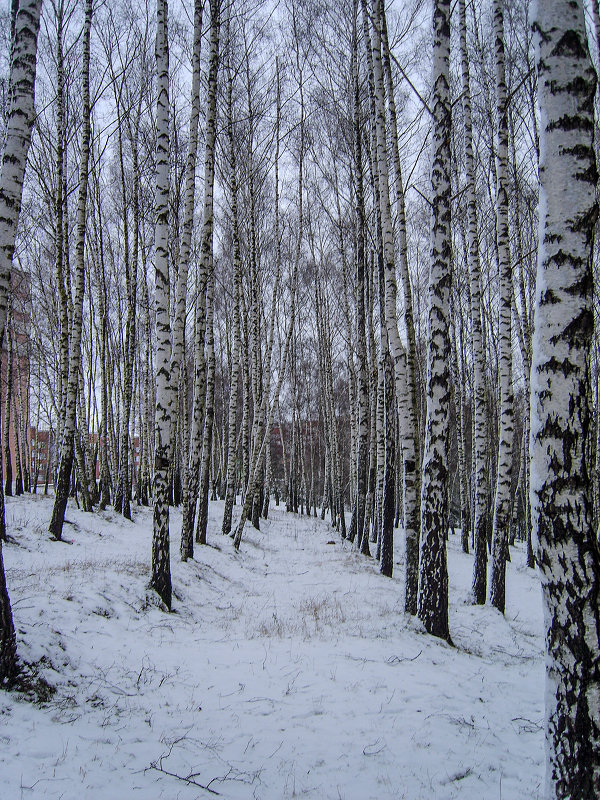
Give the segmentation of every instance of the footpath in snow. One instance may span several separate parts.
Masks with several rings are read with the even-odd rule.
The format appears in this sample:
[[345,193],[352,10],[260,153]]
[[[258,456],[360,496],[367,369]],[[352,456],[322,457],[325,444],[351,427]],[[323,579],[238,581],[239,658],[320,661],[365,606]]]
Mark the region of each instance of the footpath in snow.
[[523,552],[514,548],[508,569],[506,617],[489,607],[473,607],[468,600],[473,557],[459,553],[459,536],[449,539],[450,625],[455,648],[432,638],[402,612],[401,537],[397,535],[395,578],[380,576],[375,563],[355,552],[326,522],[274,510],[259,532],[247,526],[239,555],[220,533],[222,502],[211,503],[207,547],[196,547],[195,561],[179,562],[180,513],[171,515],[173,613],[165,613],[147,588],[153,512],[133,507],[135,522],[128,523],[111,512],[85,514],[69,505],[64,535],[70,544],[52,543],[46,531],[51,512],[50,497],[7,498],[7,527],[12,540],[3,550],[21,657],[36,664],[39,676],[55,689],[38,705],[0,691],[0,800],[190,800],[213,797],[231,798],[343,800],[524,800],[542,798],[544,673],[541,599],[537,576],[524,566]]

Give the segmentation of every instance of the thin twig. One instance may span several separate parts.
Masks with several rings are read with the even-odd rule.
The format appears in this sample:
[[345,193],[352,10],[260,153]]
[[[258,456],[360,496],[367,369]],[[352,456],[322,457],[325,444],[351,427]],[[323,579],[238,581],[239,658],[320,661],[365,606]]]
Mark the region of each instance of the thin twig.
[[167,770],[163,767],[157,764],[157,762],[151,762],[150,768],[177,779],[189,785],[193,785],[206,791],[214,795],[220,795],[220,793],[206,785],[200,783],[194,780],[195,775],[192,773],[186,777]]
[[413,657],[406,657],[392,656],[387,659],[387,664],[396,664],[407,661],[410,662],[415,661],[422,654],[422,650]]

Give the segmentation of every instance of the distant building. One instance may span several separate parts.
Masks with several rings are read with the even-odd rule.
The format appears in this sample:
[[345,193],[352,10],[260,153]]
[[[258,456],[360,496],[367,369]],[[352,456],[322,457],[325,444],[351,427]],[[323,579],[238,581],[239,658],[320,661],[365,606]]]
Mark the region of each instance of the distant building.
[[[96,480],[100,479],[101,454],[104,443],[98,433],[90,433],[89,437],[92,453],[96,454],[95,472]],[[133,481],[135,481],[139,473],[140,465],[140,441],[139,436],[135,435],[132,440],[133,452]],[[117,477],[113,475],[113,480]]]
[[[30,275],[14,268],[11,273],[11,316],[13,357],[11,379],[11,392],[12,398],[10,412],[9,441],[11,454],[11,462],[13,481],[15,480],[17,461],[17,454],[15,430],[15,411],[20,453],[24,452],[28,469],[30,464],[29,435],[30,357],[30,310],[31,306]],[[6,468],[4,446],[5,413],[8,379],[7,375],[8,361],[7,335],[5,333],[0,356],[0,422],[2,433],[0,445],[4,481],[6,477]]]
[[40,430],[30,426],[29,431],[30,474],[31,482],[37,481],[38,486],[45,484],[47,473],[49,482],[52,483],[52,470],[54,454],[54,433],[47,430]]

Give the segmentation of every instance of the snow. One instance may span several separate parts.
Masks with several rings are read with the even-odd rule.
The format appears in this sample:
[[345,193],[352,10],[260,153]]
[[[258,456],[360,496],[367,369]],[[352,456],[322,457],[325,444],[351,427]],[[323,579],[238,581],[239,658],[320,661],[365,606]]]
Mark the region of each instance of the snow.
[[386,798],[420,800],[542,798],[544,763],[543,715],[544,675],[541,597],[537,575],[524,566],[524,552],[514,547],[507,575],[507,616],[489,607],[473,607],[469,600],[473,557],[461,553],[459,534],[449,536],[450,626],[455,648],[426,635],[419,623],[402,614],[401,537],[397,535],[396,574],[392,580],[379,575],[375,562],[356,553],[327,522],[274,510],[259,532],[247,526],[239,555],[219,532],[223,505],[211,502],[207,547],[197,547],[195,559],[184,564],[178,560],[180,513],[171,512],[174,612],[167,614],[147,588],[152,521],[151,509],[134,509],[133,524],[110,512],[86,514],[69,505],[64,536],[71,544],[52,542],[46,532],[51,510],[51,497],[7,498],[7,523],[13,541],[3,548],[21,655],[57,690],[47,702],[35,704],[13,693],[0,693],[0,799],[189,800],[213,796],[203,786],[225,798],[382,800]]

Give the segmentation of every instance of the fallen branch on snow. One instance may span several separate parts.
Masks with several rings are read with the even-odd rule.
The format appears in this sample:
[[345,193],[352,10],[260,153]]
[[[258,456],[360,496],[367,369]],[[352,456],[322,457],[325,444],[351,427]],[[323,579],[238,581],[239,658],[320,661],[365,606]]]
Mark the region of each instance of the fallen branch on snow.
[[207,785],[202,784],[194,779],[199,775],[195,773],[191,773],[187,776],[182,776],[166,769],[156,761],[151,763],[149,769],[151,769],[175,778],[185,783],[202,789],[214,795],[220,796],[219,792],[211,788]]
[[422,650],[413,657],[408,657],[390,656],[386,661],[387,663],[392,665],[397,664],[403,662],[411,662],[417,660],[422,653]]

